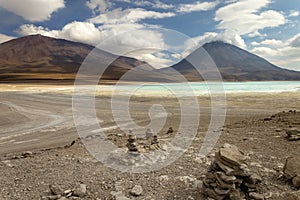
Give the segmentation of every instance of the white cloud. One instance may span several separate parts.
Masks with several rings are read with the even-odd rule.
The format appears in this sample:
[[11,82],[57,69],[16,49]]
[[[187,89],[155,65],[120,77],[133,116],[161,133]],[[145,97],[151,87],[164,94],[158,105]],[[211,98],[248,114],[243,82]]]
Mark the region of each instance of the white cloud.
[[59,9],[63,8],[65,7],[64,0],[28,0],[24,1],[16,0],[0,0],[0,7],[1,7],[22,17],[27,20],[34,22],[47,20],[51,18],[51,14]]
[[98,12],[102,12],[101,13],[105,11],[112,6],[112,3],[108,1],[104,0],[91,0],[86,2],[87,7],[91,9],[94,13]]
[[300,58],[299,60],[300,54],[300,33],[288,39],[283,41],[274,39],[270,39],[259,42],[252,43],[255,47],[250,51],[267,59],[278,66],[300,71]]
[[197,1],[197,2],[190,4],[180,4],[177,9],[176,11],[182,13],[186,13],[198,11],[206,11],[211,10],[217,6],[219,2],[218,1],[212,2],[203,2]]
[[265,45],[273,47],[280,47],[284,46],[284,42],[280,41],[282,40],[271,39],[267,39],[269,40],[265,40],[261,42],[261,45]]
[[144,9],[138,8],[129,9],[123,10],[120,8],[118,8],[95,17],[89,20],[91,21],[89,22],[101,24],[106,24],[108,23],[113,24],[130,23],[134,23],[144,19],[148,19],[152,18],[153,19],[157,19],[171,17],[175,16],[175,14],[170,12],[163,12],[149,11]]
[[300,34],[299,34],[297,35],[296,35],[290,39],[288,41],[292,47],[300,47]]
[[227,31],[219,33],[213,32],[207,32],[200,36],[192,38],[186,41],[185,46],[185,51],[180,55],[174,54],[173,56],[176,58],[181,57],[185,57],[189,55],[192,52],[204,44],[209,42],[216,41],[222,41],[231,44],[235,45],[241,48],[246,48],[246,46],[245,42],[241,36],[236,33],[232,31]]
[[268,35],[266,34],[261,34],[258,30],[256,31],[255,31],[251,33],[250,33],[246,36],[251,37],[265,37]]
[[15,38],[15,37],[10,36],[3,34],[0,33],[0,44]]
[[161,9],[165,9],[165,10],[169,9],[173,9],[175,6],[171,4],[167,4],[162,2],[159,0],[157,0],[153,2],[154,1],[138,0],[133,1],[127,0],[116,0],[119,2],[124,2],[138,6],[144,7],[147,6],[154,8]]
[[272,10],[267,10],[261,11],[261,9],[267,6],[272,0],[241,0],[233,3],[228,4],[221,8],[216,11],[215,21],[219,21],[219,24],[217,26],[218,29],[227,30],[233,30],[240,35],[244,35],[257,36],[259,32],[258,31],[268,27],[277,27],[286,23],[287,21],[284,15],[279,12]]
[[174,5],[170,4],[166,4],[160,1],[154,1],[156,2],[152,5],[154,8],[167,9],[171,9],[175,7]]
[[299,14],[299,11],[293,10],[291,11],[290,12],[289,17],[295,17],[299,16],[300,12]]
[[167,63],[173,62],[162,54],[157,54],[157,52],[163,50],[165,47],[165,42],[162,34],[150,28],[157,27],[155,26],[135,23],[111,24],[107,24],[97,27],[93,24],[89,22],[76,22],[76,21],[66,25],[60,30],[52,30],[39,26],[35,26],[31,24],[23,25],[19,28],[18,32],[22,35],[39,34],[51,37],[59,38],[90,44],[95,46],[101,43],[101,47],[105,50],[118,55],[125,55],[144,60],[155,67],[159,68],[167,66]]

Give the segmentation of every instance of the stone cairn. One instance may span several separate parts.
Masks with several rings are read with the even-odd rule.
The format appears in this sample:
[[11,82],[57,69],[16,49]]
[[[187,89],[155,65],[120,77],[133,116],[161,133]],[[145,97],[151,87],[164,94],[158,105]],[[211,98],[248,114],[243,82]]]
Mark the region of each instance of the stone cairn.
[[133,135],[129,135],[128,142],[126,145],[126,148],[127,146],[129,152],[138,152],[137,144],[136,143],[136,139]]
[[286,134],[287,134],[286,138],[290,141],[295,141],[300,140],[300,130],[296,128],[293,128],[286,130]]
[[172,127],[169,127],[168,132],[167,130],[167,134],[172,134],[174,131]]
[[203,191],[205,195],[213,199],[220,200],[234,200],[253,199],[257,200],[264,199],[263,195],[258,193],[258,184],[262,181],[261,177],[256,174],[251,173],[246,163],[246,157],[235,145],[225,144],[215,155],[215,159],[212,163],[209,169],[203,182]]
[[145,131],[146,139],[152,138],[154,134],[151,128],[147,128],[146,133]]
[[151,142],[151,145],[158,144],[159,144],[157,135],[154,135]]

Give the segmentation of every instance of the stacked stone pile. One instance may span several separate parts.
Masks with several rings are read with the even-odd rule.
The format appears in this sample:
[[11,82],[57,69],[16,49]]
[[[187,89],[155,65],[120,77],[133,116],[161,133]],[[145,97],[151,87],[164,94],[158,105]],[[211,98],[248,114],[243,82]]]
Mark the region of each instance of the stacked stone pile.
[[128,149],[128,151],[133,152],[138,152],[138,150],[135,136],[131,135],[129,135],[128,142],[126,145]]
[[237,200],[248,199],[263,200],[264,196],[258,193],[258,184],[262,181],[261,177],[256,174],[252,173],[249,169],[246,163],[246,157],[237,147],[233,145],[225,144],[215,155],[215,160],[211,165],[209,170],[203,182],[203,186],[204,194],[211,198],[218,200],[228,199],[229,200]]

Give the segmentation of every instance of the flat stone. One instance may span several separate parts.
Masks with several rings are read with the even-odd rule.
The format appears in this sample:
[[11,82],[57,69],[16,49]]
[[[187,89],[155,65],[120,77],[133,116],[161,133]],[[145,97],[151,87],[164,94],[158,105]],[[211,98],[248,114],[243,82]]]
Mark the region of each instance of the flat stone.
[[59,195],[52,195],[48,196],[44,199],[51,200],[57,200],[61,198],[63,196]]
[[236,189],[235,184],[233,183],[228,183],[222,180],[223,179],[219,176],[216,176],[218,186],[223,189],[228,189],[233,190],[231,189]]
[[134,196],[138,196],[142,195],[143,191],[143,190],[142,186],[138,185],[136,185],[131,189],[130,194]]
[[215,174],[217,178],[219,178],[223,180],[224,182],[229,183],[234,183],[238,180],[237,179],[235,176],[229,176],[222,172],[216,172]]
[[250,174],[249,170],[246,166],[239,168],[235,168],[235,169],[231,167],[226,165],[222,162],[217,159],[216,161],[215,159],[215,162],[222,171],[225,172],[226,175],[230,176],[234,175],[232,176],[249,176]]
[[215,188],[214,189],[215,193],[222,196],[226,195],[231,191],[228,189],[222,189],[217,187]]
[[223,200],[225,197],[225,195],[218,195],[214,190],[210,188],[206,188],[205,190],[205,194],[209,197],[214,199],[215,200]]
[[238,167],[245,163],[246,159],[246,157],[236,146],[232,145],[227,145],[221,148],[220,149],[218,153],[219,153],[221,159],[229,163],[234,166],[238,166]]
[[255,193],[256,192],[251,192],[250,194],[249,192],[249,197],[253,198],[251,199],[260,200],[264,200],[265,199],[263,194]]
[[291,157],[287,158],[284,168],[284,173],[288,179],[291,179],[299,175],[300,177],[300,156],[296,157]]

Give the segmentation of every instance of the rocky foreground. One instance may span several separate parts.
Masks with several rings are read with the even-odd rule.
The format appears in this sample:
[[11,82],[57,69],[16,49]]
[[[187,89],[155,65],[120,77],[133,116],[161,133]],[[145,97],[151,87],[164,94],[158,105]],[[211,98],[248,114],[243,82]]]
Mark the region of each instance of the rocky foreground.
[[[158,171],[141,174],[122,173],[107,167],[95,160],[86,150],[80,139],[64,147],[24,152],[20,154],[8,154],[1,157],[0,168],[1,179],[0,186],[0,199],[116,199],[203,199],[247,199],[296,200],[300,199],[299,187],[300,167],[299,155],[300,149],[300,142],[298,138],[300,129],[300,112],[292,110],[279,113],[259,119],[255,118],[229,123],[224,126],[222,136],[213,152],[205,158],[201,159],[198,157],[200,136],[196,138],[194,143],[186,153],[174,163]],[[162,136],[158,135],[158,143]],[[175,133],[169,133],[170,137]]]

